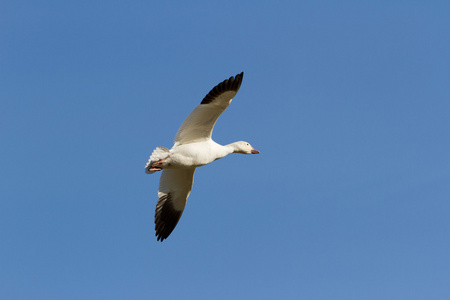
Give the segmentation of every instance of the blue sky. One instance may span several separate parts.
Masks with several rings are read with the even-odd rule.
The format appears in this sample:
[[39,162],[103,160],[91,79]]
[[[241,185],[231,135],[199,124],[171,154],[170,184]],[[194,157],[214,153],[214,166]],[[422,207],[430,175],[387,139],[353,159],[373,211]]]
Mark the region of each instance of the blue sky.
[[[450,159],[450,4],[445,1],[165,1],[3,1],[0,5],[0,162],[0,299],[450,299],[450,263]],[[170,147],[178,126],[209,90],[224,79],[244,71],[244,81],[230,108],[220,117],[212,137],[221,144],[247,139],[261,155],[232,155],[197,170],[193,190],[181,220],[169,238],[162,243],[155,241],[153,219],[159,175],[146,175],[143,168],[155,146]]]

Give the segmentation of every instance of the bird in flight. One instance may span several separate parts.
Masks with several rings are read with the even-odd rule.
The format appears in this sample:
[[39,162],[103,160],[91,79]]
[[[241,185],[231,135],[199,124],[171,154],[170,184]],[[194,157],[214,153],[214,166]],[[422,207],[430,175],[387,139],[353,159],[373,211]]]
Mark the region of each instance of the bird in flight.
[[162,147],[157,147],[152,153],[145,167],[145,171],[148,175],[162,170],[158,192],[158,199],[155,212],[155,228],[157,240],[161,242],[169,236],[177,224],[182,214],[193,185],[193,178],[196,168],[210,163],[231,153],[252,154],[259,154],[260,152],[253,148],[248,142],[240,141],[225,145],[221,145],[213,141],[211,137],[214,126],[220,115],[225,111],[240,88],[243,77],[243,72],[221,82],[210,91],[201,102],[189,115],[184,121],[176,134],[173,147],[169,149]]

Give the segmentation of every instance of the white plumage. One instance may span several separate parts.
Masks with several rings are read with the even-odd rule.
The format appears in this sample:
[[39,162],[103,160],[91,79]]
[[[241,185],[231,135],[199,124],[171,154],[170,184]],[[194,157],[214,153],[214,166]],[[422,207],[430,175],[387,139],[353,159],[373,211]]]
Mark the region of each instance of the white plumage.
[[229,105],[239,89],[243,78],[243,72],[220,83],[207,94],[199,106],[195,108],[182,124],[177,133],[174,140],[174,145],[170,150],[163,147],[158,147],[153,151],[145,168],[146,173],[150,174],[162,170],[158,193],[159,198],[155,212],[155,227],[157,239],[162,241],[168,237],[175,227],[181,216],[192,188],[194,172],[196,168],[210,163],[231,153],[256,154],[260,153],[248,143],[242,141],[222,146],[211,139],[212,132],[217,119]]

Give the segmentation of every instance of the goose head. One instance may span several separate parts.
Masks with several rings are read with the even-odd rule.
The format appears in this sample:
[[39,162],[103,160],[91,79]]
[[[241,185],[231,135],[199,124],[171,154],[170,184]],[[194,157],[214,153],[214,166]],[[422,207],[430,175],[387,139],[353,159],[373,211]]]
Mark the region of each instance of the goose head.
[[237,142],[233,143],[234,153],[249,154],[259,154],[260,152],[252,147],[248,142],[242,141]]

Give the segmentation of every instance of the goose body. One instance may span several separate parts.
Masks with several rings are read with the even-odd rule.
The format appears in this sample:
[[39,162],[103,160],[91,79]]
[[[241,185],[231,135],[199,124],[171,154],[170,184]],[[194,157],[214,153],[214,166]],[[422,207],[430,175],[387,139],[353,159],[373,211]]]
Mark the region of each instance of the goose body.
[[219,116],[229,105],[239,89],[243,78],[243,72],[222,82],[211,90],[185,120],[180,127],[175,137],[173,146],[170,150],[163,147],[156,147],[144,169],[148,175],[158,171],[162,171],[158,192],[158,200],[155,212],[155,228],[157,240],[163,241],[169,236],[177,224],[181,216],[192,188],[193,178],[196,168],[210,163],[231,153],[254,154],[260,153],[248,143],[241,141],[225,145],[221,145],[213,141],[211,137],[214,126]]

